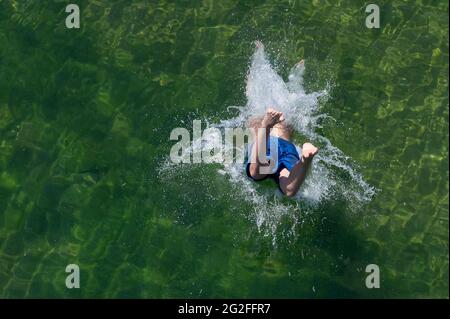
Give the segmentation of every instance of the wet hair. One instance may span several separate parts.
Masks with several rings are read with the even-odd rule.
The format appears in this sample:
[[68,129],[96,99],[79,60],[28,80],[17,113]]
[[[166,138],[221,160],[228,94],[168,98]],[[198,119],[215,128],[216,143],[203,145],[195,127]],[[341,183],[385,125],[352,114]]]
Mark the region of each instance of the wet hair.
[[[255,129],[257,129],[261,127],[261,123],[264,117],[263,115],[259,115],[261,116],[256,116],[250,117],[247,121],[247,127]],[[288,132],[291,133],[294,131],[293,126],[290,124],[286,124],[286,126],[285,127]]]
[[261,127],[261,123],[264,117],[262,116],[256,116],[249,118],[247,121],[247,125],[249,128],[253,128],[256,129]]

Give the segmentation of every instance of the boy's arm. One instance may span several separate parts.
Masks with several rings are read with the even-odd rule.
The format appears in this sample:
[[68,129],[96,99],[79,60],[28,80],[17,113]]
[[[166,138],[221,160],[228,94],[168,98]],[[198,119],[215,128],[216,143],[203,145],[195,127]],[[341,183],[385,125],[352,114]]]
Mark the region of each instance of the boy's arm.
[[279,184],[280,182],[280,187],[285,194],[289,197],[295,196],[304,180],[313,158],[317,154],[318,150],[315,146],[310,143],[304,143],[302,149],[302,160],[296,163],[289,173],[288,169],[283,169],[280,173]]
[[270,129],[276,124],[281,121],[284,121],[283,113],[275,110],[271,108],[268,108],[259,128],[254,128],[254,132],[256,136],[256,141],[252,147],[252,155],[250,167],[250,174],[253,178],[258,179],[264,177],[267,173],[262,172],[261,168],[264,168],[266,170],[270,170],[266,167],[271,166],[267,159],[266,152],[267,142],[269,138],[270,134]]
[[262,178],[267,174],[260,174],[261,167],[266,167],[270,165],[267,159],[266,153],[266,149],[267,141],[269,137],[270,133],[270,129],[263,127],[259,129],[255,129],[254,137],[256,135],[255,141],[252,146],[251,154],[250,169],[250,174],[253,178],[258,179]]

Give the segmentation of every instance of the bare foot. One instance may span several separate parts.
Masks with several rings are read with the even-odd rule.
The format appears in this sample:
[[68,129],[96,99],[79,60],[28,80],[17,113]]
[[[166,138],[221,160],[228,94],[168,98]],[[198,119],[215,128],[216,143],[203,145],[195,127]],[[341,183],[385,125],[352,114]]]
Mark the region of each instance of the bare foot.
[[302,159],[307,161],[311,161],[312,159],[318,152],[319,151],[317,147],[310,143],[304,143],[302,147]]
[[255,43],[255,45],[257,49],[264,48],[264,47],[263,43],[259,40],[256,40]]
[[278,123],[283,121],[285,120],[282,112],[279,112],[275,110],[272,108],[268,108],[266,111],[266,113],[261,123],[262,123],[262,126],[266,128],[271,128]]
[[304,67],[304,63],[305,63],[304,59],[300,60],[296,65],[295,63],[295,67],[300,67],[300,68]]

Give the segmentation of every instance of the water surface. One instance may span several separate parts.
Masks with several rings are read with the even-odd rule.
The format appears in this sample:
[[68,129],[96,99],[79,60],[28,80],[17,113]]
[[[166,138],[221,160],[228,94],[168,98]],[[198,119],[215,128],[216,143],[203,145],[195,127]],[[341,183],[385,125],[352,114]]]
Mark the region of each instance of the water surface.
[[[82,12],[82,29],[65,29],[65,1],[4,1],[0,1],[0,294],[1,298],[72,297],[168,298],[235,297],[339,298],[448,297],[448,1],[380,1],[381,29],[366,29],[364,1],[78,1]],[[312,206],[303,201],[294,202],[272,196],[273,183],[256,187],[257,194],[268,201],[266,207],[285,207],[284,211],[268,209],[265,216],[271,223],[259,223],[253,205],[226,174],[220,174],[221,165],[193,165],[187,169],[161,173],[173,142],[168,139],[173,127],[190,127],[194,118],[216,123],[239,116],[238,110],[227,107],[247,105],[245,80],[257,38],[265,44],[268,61],[287,82],[290,68],[301,58],[307,60],[303,86],[308,93],[327,90],[327,99],[316,106],[326,116],[313,130],[349,157],[352,169],[377,191],[368,201],[356,203],[338,192]],[[81,289],[65,288],[65,266],[74,262],[81,268]],[[381,268],[381,289],[365,288],[365,266],[374,263]],[[352,177],[331,166],[334,181],[346,184]],[[308,137],[304,132],[295,137],[298,144]]]

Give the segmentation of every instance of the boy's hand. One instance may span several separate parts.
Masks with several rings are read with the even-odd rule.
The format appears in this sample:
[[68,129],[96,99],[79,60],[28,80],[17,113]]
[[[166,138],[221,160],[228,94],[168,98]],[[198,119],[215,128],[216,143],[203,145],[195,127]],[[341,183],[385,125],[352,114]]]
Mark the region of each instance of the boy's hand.
[[318,153],[318,148],[313,145],[314,144],[308,143],[304,143],[302,147],[302,157],[304,160],[309,161]]
[[266,128],[270,128],[277,124],[278,123],[284,121],[284,117],[282,112],[279,112],[271,108],[266,109],[266,113],[262,121],[262,127]]

